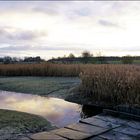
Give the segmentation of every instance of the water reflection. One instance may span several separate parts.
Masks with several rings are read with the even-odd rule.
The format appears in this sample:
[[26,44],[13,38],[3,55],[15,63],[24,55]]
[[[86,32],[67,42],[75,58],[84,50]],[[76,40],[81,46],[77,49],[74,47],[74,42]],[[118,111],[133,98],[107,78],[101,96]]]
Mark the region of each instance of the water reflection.
[[40,115],[46,118],[55,125],[59,127],[62,127],[67,125],[78,121],[81,117],[81,105],[76,104],[67,102],[61,99],[53,98],[43,97],[36,95],[25,94],[12,92],[2,91],[0,91],[0,108],[3,109],[15,110]]

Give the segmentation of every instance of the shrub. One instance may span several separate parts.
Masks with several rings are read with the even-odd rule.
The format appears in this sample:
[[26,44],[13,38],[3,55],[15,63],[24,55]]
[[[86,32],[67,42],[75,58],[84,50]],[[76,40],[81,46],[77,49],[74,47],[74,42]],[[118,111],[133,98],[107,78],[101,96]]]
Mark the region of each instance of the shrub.
[[125,64],[132,64],[133,62],[133,58],[130,56],[123,56],[122,59],[122,63]]

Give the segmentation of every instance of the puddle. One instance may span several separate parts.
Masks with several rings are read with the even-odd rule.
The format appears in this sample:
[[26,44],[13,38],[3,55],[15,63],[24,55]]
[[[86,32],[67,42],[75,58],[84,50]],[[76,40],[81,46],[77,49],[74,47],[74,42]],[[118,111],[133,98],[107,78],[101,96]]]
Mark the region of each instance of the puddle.
[[38,115],[42,116],[58,127],[63,127],[69,124],[77,122],[81,119],[82,115],[81,114],[82,110],[82,106],[77,104],[68,102],[61,99],[49,97],[44,97],[36,95],[27,94],[12,92],[4,91],[0,91],[0,109],[6,109],[20,111]]

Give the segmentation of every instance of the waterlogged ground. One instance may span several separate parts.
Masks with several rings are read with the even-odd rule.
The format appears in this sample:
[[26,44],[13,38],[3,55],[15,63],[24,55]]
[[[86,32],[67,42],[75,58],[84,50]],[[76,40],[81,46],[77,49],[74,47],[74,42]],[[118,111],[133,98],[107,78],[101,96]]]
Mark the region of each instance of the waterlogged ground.
[[15,111],[5,110],[0,109],[0,138],[1,140],[10,139],[17,139],[24,136],[27,136],[33,133],[42,131],[46,131],[56,128],[52,126],[51,126],[50,122],[49,122],[45,119],[43,117],[31,114],[19,112]]
[[[31,135],[29,134],[34,133],[42,131],[46,131],[57,128],[58,127],[63,127],[69,124],[77,122],[81,119],[82,115],[81,110],[82,110],[82,106],[80,105],[68,102],[61,99],[49,97],[45,97],[36,95],[19,93],[13,92],[4,91],[0,91],[0,139],[16,139],[22,136]],[[15,111],[8,111],[10,110],[17,110]],[[31,114],[26,114],[29,113]],[[31,115],[34,114],[36,115]]]
[[[67,95],[68,91],[72,88],[78,86],[80,82],[80,78],[60,77],[0,77],[0,133],[0,139],[15,139],[21,136],[41,131],[45,131],[56,128],[54,125],[58,127],[62,127],[68,124],[76,122],[82,117],[81,108],[78,104],[74,104],[67,102],[63,100]],[[49,98],[47,97],[54,97],[61,98],[63,99]],[[17,110],[15,111],[8,111],[10,110]],[[12,92],[6,92],[8,91],[14,91]],[[32,114],[26,114],[30,112]]]
[[29,113],[39,115],[43,117],[49,121],[54,125],[58,127],[63,127],[74,122],[78,122],[81,117],[80,115],[81,111],[81,105],[76,104],[65,101],[62,99],[55,98],[49,97],[44,97],[36,95],[27,94],[19,93],[14,92],[0,91],[0,109],[4,109],[20,111]]
[[80,80],[78,77],[0,77],[0,90],[13,91],[15,92],[26,93],[34,94],[44,96],[48,96],[53,97],[62,98],[64,99],[67,95],[67,91],[68,93],[69,89],[74,87],[80,84],[81,81]]

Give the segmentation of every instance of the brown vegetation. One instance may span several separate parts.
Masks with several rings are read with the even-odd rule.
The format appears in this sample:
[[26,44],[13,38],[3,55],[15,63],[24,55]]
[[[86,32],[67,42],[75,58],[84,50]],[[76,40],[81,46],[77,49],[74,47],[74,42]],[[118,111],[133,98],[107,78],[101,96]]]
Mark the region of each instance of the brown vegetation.
[[82,64],[56,64],[46,63],[43,63],[39,64],[16,64],[0,65],[0,76],[79,76],[79,74],[82,81],[81,85],[79,89],[86,97],[90,97],[93,101],[94,102],[102,102],[106,104],[116,105],[121,104],[135,104],[140,105],[140,66],[136,65],[114,65],[108,64],[104,65]]
[[59,64],[43,63],[39,64],[6,64],[8,65],[2,64],[0,66],[0,76],[78,76],[80,72],[82,67],[86,67],[84,65],[80,65],[70,64],[71,65]]
[[134,105],[140,105],[140,66],[132,65],[95,65],[89,69],[86,69],[80,76],[82,80],[82,85],[81,83],[80,89],[84,95],[85,94],[88,97],[92,98],[93,102],[106,104],[111,105],[125,104]]

